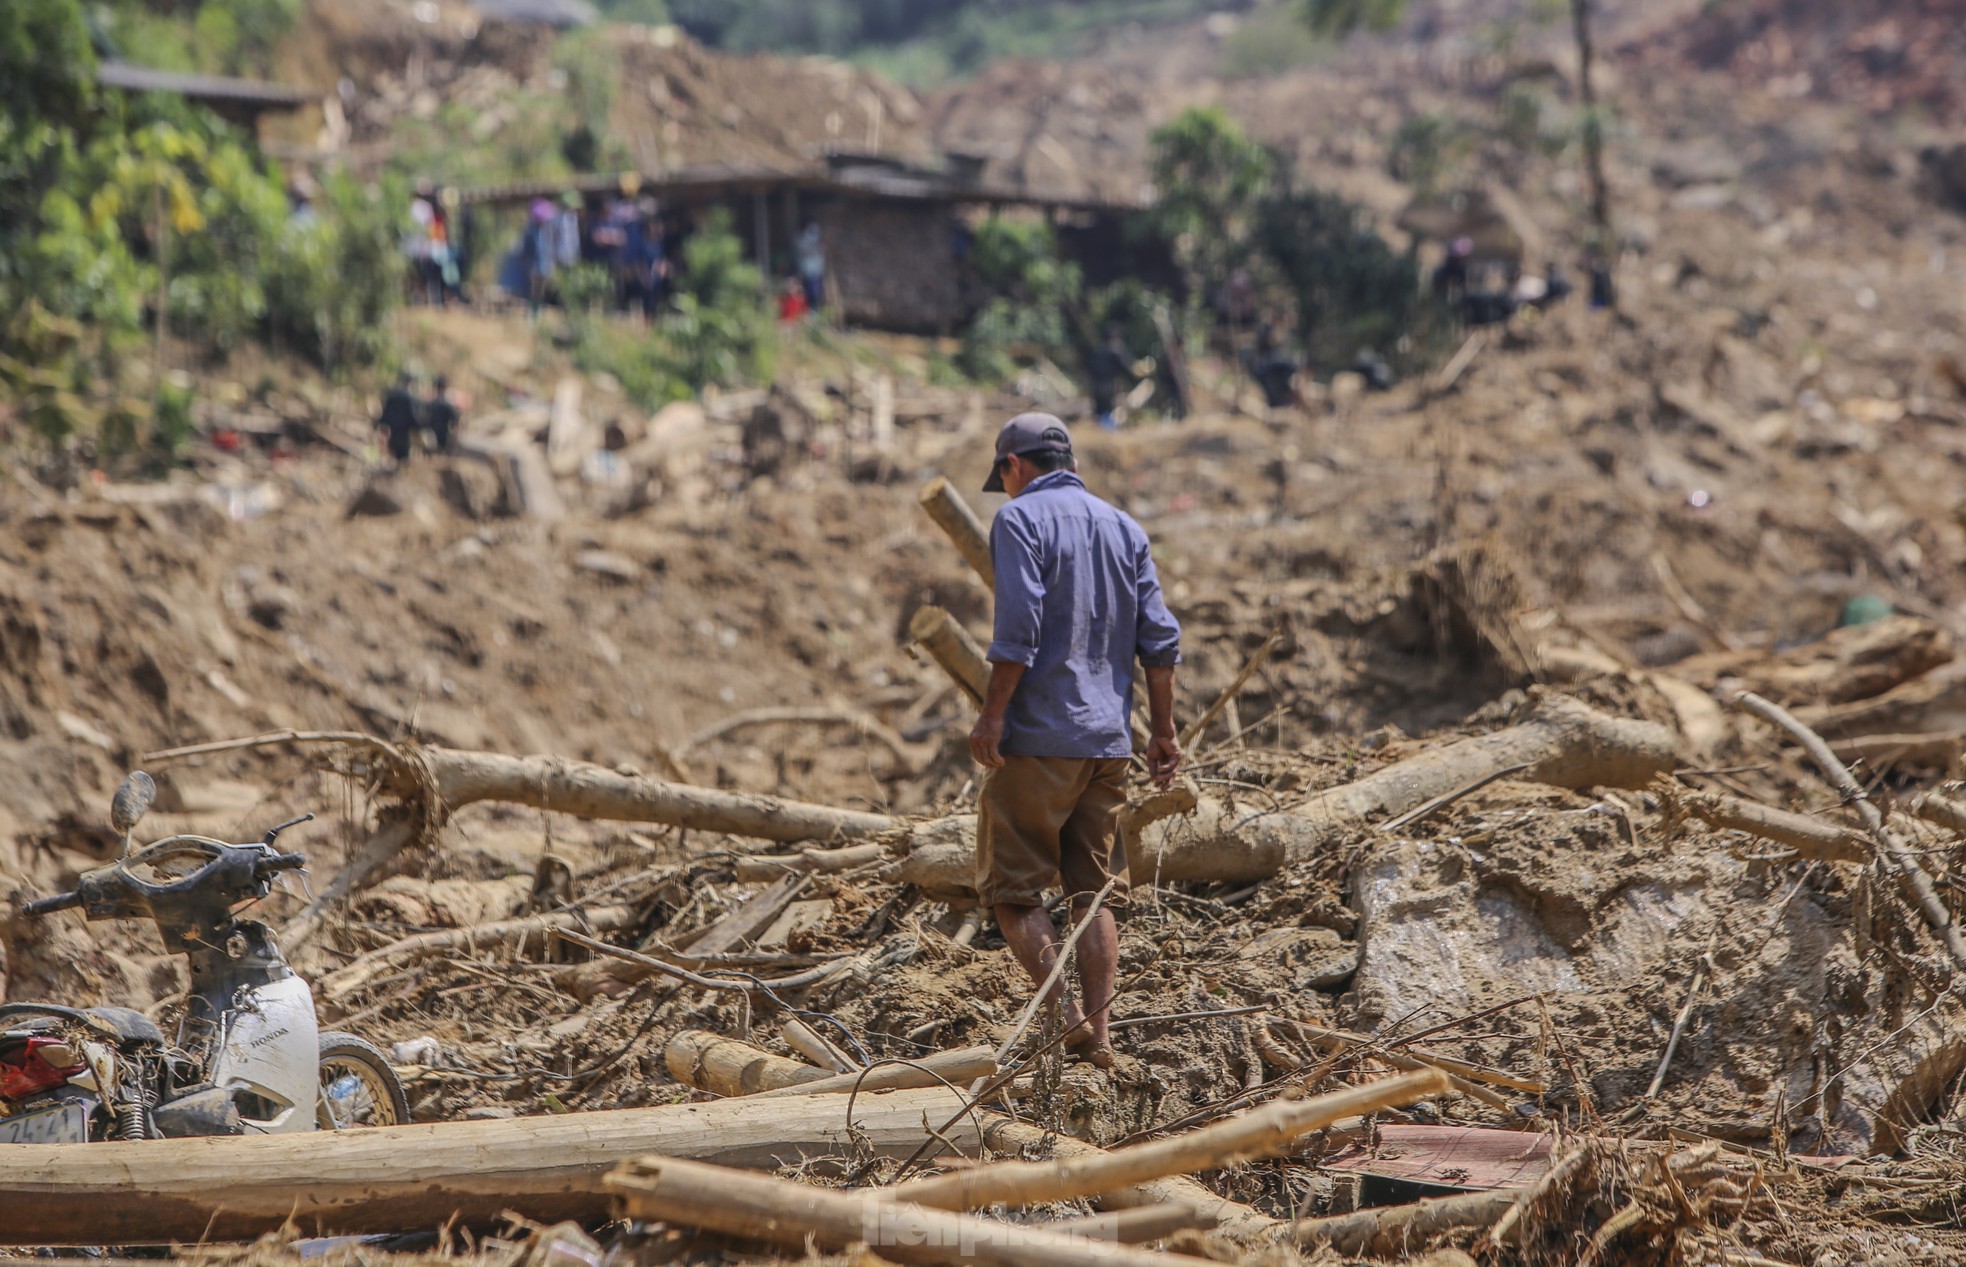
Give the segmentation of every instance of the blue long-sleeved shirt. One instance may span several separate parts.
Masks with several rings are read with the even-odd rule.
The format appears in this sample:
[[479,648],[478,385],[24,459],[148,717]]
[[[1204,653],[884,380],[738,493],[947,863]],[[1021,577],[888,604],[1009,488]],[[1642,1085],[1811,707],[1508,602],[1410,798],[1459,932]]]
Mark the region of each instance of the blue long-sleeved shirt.
[[994,635],[988,660],[1027,666],[1007,710],[1001,752],[1020,756],[1125,757],[1133,751],[1129,726],[1133,660],[1151,668],[1178,664],[1180,628],[1163,601],[1146,534],[1131,517],[1088,493],[1076,473],[1061,471],[1044,474],[998,511],[991,529],[991,550],[996,575]]

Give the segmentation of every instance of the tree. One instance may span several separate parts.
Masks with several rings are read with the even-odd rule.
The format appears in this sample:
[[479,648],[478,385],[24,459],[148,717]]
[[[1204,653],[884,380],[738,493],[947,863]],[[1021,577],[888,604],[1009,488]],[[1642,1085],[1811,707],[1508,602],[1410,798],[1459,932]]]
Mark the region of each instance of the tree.
[[1203,294],[1213,294],[1235,269],[1247,261],[1254,210],[1275,181],[1278,164],[1270,151],[1248,138],[1219,107],[1191,107],[1152,135],[1150,164],[1158,198],[1150,216],[1155,227],[1172,248],[1178,262]]
[[0,21],[0,121],[7,121],[16,136],[29,134],[37,123],[69,128],[79,125],[93,105],[97,63],[83,11],[77,0],[7,0],[5,21]]

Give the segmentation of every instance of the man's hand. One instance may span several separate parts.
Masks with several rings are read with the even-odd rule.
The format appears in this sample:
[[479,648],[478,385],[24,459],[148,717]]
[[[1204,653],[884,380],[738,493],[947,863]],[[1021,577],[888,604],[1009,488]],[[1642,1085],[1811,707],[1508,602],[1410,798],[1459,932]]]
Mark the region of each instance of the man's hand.
[[1017,686],[1025,672],[1025,666],[1013,662],[991,661],[991,672],[981,709],[981,714],[969,737],[972,758],[987,769],[1001,768],[1006,762],[999,748],[1005,733],[1005,716]]
[[999,747],[1004,735],[1005,725],[1002,714],[993,715],[986,712],[980,717],[970,733],[969,741],[972,757],[978,764],[990,769],[1001,768],[1005,763]]
[[1156,787],[1165,789],[1170,786],[1179,768],[1182,756],[1178,737],[1171,728],[1163,732],[1154,733],[1150,738],[1145,754],[1149,774]]

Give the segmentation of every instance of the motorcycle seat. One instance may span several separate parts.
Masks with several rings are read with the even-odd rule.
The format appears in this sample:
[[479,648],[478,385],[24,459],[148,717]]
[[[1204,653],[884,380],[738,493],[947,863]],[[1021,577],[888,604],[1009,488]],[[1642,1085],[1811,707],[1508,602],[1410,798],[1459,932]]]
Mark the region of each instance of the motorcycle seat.
[[105,1006],[84,1009],[85,1014],[102,1029],[123,1041],[156,1043],[161,1046],[165,1043],[164,1035],[156,1023],[142,1013],[129,1008]]

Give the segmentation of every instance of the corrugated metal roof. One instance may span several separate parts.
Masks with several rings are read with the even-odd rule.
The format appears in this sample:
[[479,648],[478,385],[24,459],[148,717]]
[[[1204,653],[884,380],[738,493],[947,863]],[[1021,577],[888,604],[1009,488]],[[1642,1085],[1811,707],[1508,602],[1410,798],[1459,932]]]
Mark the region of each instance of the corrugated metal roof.
[[[829,171],[819,165],[789,169],[758,165],[711,163],[639,176],[639,192],[660,196],[771,190],[789,187],[807,191],[896,200],[958,204],[999,204],[1056,208],[1061,210],[1118,213],[1141,210],[1145,203],[1061,195],[1015,187],[966,181],[944,173],[916,169],[868,166]],[[601,195],[620,189],[620,175],[599,174],[554,181],[531,181],[459,190],[464,203],[507,203],[539,197],[551,198],[568,191]]]
[[103,86],[132,92],[155,91],[198,100],[245,103],[270,108],[295,108],[319,100],[319,94],[281,85],[251,80],[171,72],[107,59],[99,64],[98,81]]

